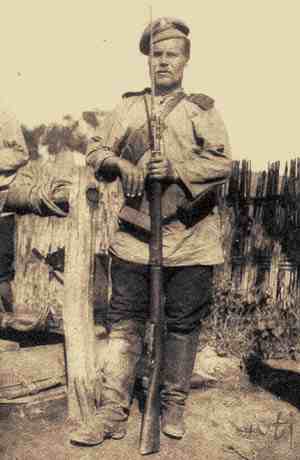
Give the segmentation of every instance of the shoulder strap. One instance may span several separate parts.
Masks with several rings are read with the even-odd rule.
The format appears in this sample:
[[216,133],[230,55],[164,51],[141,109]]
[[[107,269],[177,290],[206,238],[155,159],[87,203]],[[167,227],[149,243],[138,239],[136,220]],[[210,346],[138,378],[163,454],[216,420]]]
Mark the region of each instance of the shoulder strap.
[[186,99],[191,102],[195,104],[199,107],[204,110],[208,110],[212,108],[214,105],[214,100],[210,97],[204,94],[200,94],[202,93],[196,94],[192,93],[192,94],[186,96]]
[[164,121],[168,115],[172,112],[179,103],[180,101],[186,97],[184,92],[180,92],[176,94],[176,95],[166,102],[165,106],[161,114],[161,120]]
[[132,92],[127,92],[122,95],[122,98],[126,99],[127,98],[139,96],[142,96],[148,93],[149,91],[149,89],[147,88],[144,89],[140,91]]

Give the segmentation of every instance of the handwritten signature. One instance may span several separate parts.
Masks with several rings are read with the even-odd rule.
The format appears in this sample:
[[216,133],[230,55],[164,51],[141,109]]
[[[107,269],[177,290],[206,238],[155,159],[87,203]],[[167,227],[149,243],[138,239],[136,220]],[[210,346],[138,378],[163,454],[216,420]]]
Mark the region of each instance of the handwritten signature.
[[284,439],[288,439],[290,448],[293,449],[294,445],[295,414],[291,412],[284,416],[282,412],[278,412],[275,421],[270,423],[252,423],[248,425],[241,428],[241,427],[234,426],[248,438],[254,436],[263,436],[272,435],[275,442]]

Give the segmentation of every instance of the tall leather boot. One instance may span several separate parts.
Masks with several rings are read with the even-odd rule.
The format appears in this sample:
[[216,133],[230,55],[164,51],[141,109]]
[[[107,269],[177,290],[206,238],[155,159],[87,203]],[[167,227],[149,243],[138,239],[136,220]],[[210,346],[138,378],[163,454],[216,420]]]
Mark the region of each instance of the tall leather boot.
[[143,334],[142,327],[134,321],[130,320],[117,323],[113,326],[109,335],[106,357],[103,364],[101,375],[101,379],[102,383],[100,405],[98,411],[98,415],[102,420],[104,425],[105,437],[122,438],[126,433],[126,428],[125,423],[128,417],[136,375],[137,365],[142,353],[142,340]]
[[183,417],[186,400],[189,394],[191,378],[194,366],[197,350],[199,334],[199,329],[191,333],[185,334],[174,332],[168,332],[166,339],[164,351],[164,370],[161,394],[161,410],[162,414],[161,421],[161,427],[164,434],[178,439],[182,438],[185,432],[185,427]]
[[126,321],[121,321],[113,325],[108,338],[108,342],[105,348],[105,357],[102,363],[101,369],[97,369],[98,377],[96,382],[100,382],[100,392],[96,388],[96,393],[101,393],[97,403],[96,413],[92,421],[86,426],[82,426],[79,430],[75,430],[71,435],[71,442],[75,444],[88,445],[96,445],[101,444],[106,438],[121,439],[126,435],[126,423],[129,413],[136,373],[136,369],[142,350],[142,327],[134,321],[130,320]]

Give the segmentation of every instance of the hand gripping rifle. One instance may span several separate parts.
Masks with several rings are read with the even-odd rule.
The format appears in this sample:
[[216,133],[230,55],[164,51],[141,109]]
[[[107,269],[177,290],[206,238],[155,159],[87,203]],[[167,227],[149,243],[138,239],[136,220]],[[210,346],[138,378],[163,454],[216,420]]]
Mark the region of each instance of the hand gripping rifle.
[[[162,361],[163,323],[162,280],[162,232],[161,199],[161,184],[159,180],[150,180],[148,186],[150,211],[151,233],[149,244],[150,260],[150,304],[147,334],[146,353],[149,371],[149,380],[146,401],[143,414],[140,438],[140,451],[141,455],[153,453],[159,451],[160,445],[160,380]],[[161,134],[160,121],[155,102],[155,77],[153,65],[153,38],[151,29],[150,36],[150,61],[151,83],[151,148],[152,156],[156,156],[161,154],[160,143]]]

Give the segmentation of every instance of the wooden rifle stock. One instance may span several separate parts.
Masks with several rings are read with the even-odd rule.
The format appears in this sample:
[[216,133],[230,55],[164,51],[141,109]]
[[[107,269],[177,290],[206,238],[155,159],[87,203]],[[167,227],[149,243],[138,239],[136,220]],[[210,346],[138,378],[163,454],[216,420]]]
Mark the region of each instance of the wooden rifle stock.
[[[143,455],[158,452],[160,448],[160,380],[163,350],[163,328],[162,275],[162,223],[161,200],[161,183],[157,180],[151,180],[148,185],[151,227],[151,235],[149,244],[150,260],[150,308],[148,324],[147,356],[147,360],[149,371],[149,381],[145,406],[142,420],[142,424],[140,438],[140,453]],[[152,120],[153,145],[152,155],[160,155],[160,120],[154,116]]]

